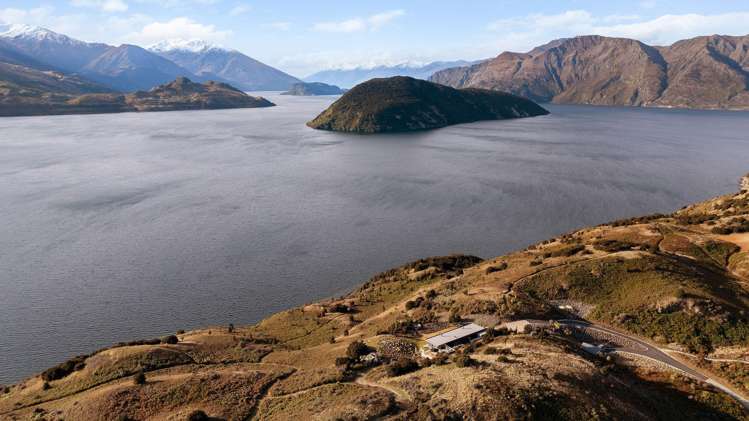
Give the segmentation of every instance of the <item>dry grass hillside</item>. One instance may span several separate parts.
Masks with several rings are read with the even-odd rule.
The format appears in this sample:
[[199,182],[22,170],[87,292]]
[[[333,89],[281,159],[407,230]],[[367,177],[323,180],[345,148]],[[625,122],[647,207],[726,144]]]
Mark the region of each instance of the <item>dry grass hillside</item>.
[[[491,260],[460,255],[423,259],[380,274],[346,296],[320,301],[275,314],[255,325],[215,327],[114,346],[87,356],[77,357],[0,392],[0,419],[89,420],[288,420],[293,419],[338,420],[384,419],[389,420],[621,419],[748,420],[749,416],[739,402],[712,386],[648,361],[583,353],[579,343],[558,329],[535,328],[518,333],[507,332],[502,323],[523,319],[544,320],[579,318],[636,336],[696,370],[722,382],[739,395],[749,396],[749,183],[745,180],[740,192],[684,208],[672,214],[634,218],[576,231]],[[469,320],[489,328],[488,334],[448,355],[424,358],[419,351],[428,336]]]

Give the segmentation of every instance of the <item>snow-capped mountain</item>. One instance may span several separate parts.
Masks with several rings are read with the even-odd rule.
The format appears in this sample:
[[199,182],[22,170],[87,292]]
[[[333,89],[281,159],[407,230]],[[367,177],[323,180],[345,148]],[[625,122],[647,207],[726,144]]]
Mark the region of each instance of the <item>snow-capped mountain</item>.
[[189,40],[177,39],[172,39],[168,40],[165,40],[147,47],[148,50],[158,53],[163,53],[175,51],[181,51],[195,53],[200,53],[214,49],[226,51],[230,51],[221,46],[204,40],[196,39]]
[[169,40],[150,46],[149,50],[174,62],[202,78],[228,82],[238,88],[246,91],[283,90],[289,89],[293,84],[302,81],[279,70],[258,61],[235,50],[229,50],[202,40]]
[[100,43],[89,43],[43,28],[24,25],[7,25],[0,25],[0,39],[17,52],[56,69],[72,74],[77,74],[114,89],[122,91],[147,90],[157,85],[169,82],[181,76],[202,80],[191,72],[156,54],[137,46],[130,45],[112,46]]
[[373,78],[389,77],[396,76],[407,76],[419,79],[428,79],[433,73],[447,68],[464,66],[472,64],[472,62],[462,61],[438,62],[424,64],[416,63],[403,63],[391,66],[358,67],[346,69],[332,69],[320,71],[303,79],[308,82],[320,82],[339,86],[345,88],[350,88],[358,84]]
[[26,25],[13,24],[9,25],[0,25],[0,36],[18,51],[41,62],[62,70],[75,73],[108,48],[106,44],[87,43],[44,28]]
[[85,44],[85,42],[77,40],[41,27],[22,24],[4,24],[0,23],[0,37],[16,39],[26,39],[40,41],[46,40],[62,44],[67,44],[76,45]]
[[77,74],[104,85],[122,91],[147,90],[154,86],[169,82],[180,76],[184,76],[196,81],[214,80],[229,83],[242,90],[285,90],[300,80],[238,52],[201,40],[167,40],[151,46],[147,49],[132,45],[111,46],[103,43],[88,43],[44,28],[14,24],[0,24],[0,38],[5,49],[5,56],[10,57],[12,52],[54,69],[71,74]]
[[110,47],[103,53],[88,63],[85,67],[80,70],[81,74],[94,81],[105,84],[121,91],[148,90],[155,86],[170,82],[179,77],[187,77],[197,81],[204,81],[188,70],[183,68],[169,60],[135,45],[124,44],[117,47]]

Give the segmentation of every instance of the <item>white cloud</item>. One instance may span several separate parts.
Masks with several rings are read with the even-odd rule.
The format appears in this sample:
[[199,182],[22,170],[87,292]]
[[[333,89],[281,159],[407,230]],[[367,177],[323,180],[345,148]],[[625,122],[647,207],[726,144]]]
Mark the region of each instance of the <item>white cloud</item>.
[[70,4],[75,7],[83,7],[94,8],[99,9],[105,12],[123,12],[128,10],[128,4],[123,0],[71,0]]
[[335,22],[324,22],[316,23],[313,28],[318,31],[327,32],[353,32],[360,31],[366,29],[366,25],[365,20],[358,18],[343,21]]
[[397,18],[405,14],[405,10],[393,10],[373,15],[368,18],[369,27],[375,30]]
[[124,37],[125,40],[143,45],[147,45],[169,39],[198,39],[216,42],[226,39],[232,32],[219,30],[213,25],[206,25],[196,22],[189,18],[185,17],[178,17],[166,22],[152,22],[146,25],[138,32],[130,33]]
[[656,1],[650,0],[643,0],[645,1],[640,1],[639,6],[644,9],[652,9],[656,7],[657,5]]
[[488,54],[495,55],[503,50],[526,51],[553,39],[592,34],[636,39],[649,44],[668,45],[678,40],[697,36],[717,33],[739,35],[749,32],[745,24],[749,19],[749,12],[736,12],[712,15],[691,14],[667,15],[648,20],[642,20],[639,16],[619,15],[596,16],[585,10],[573,10],[554,15],[535,14],[522,17],[498,20],[487,25],[490,31],[501,33],[501,36],[484,46]]
[[324,32],[340,32],[347,33],[368,30],[376,30],[389,23],[398,17],[405,15],[405,11],[399,9],[375,14],[365,18],[354,18],[342,21],[332,22],[324,22],[316,23],[313,27],[314,30]]
[[189,7],[193,5],[212,5],[217,4],[222,0],[135,0],[136,2],[144,4],[152,4],[167,8]]
[[53,15],[54,9],[50,7],[37,7],[39,8],[27,9],[22,9],[12,8],[0,9],[0,21],[10,23],[37,25],[41,22],[45,21]]
[[251,6],[244,4],[239,4],[230,10],[229,14],[232,16],[238,16],[244,14],[248,12],[252,9]]
[[749,22],[749,12],[736,12],[714,15],[687,14],[679,15],[666,15],[647,21],[607,26],[595,26],[592,30],[603,35],[632,38],[653,44],[670,44],[678,40],[702,35],[721,34],[744,35],[749,32],[745,22]]
[[79,39],[88,40],[93,39],[92,32],[88,28],[92,25],[87,25],[87,16],[78,14],[58,14],[53,6],[43,6],[28,9],[10,8],[0,9],[0,22],[24,24],[43,27],[59,33],[65,34]]
[[270,22],[272,23],[264,24],[263,27],[264,27],[281,31],[287,31],[291,29],[291,25],[293,25],[289,22]]

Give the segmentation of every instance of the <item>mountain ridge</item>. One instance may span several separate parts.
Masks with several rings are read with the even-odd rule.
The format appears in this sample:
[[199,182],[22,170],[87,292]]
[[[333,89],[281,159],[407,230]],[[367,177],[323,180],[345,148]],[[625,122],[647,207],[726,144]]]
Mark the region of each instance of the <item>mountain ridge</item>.
[[749,110],[749,60],[748,56],[749,36],[707,36],[678,41],[669,46],[651,46],[633,39],[589,35],[551,41],[526,53],[503,52],[493,59],[474,65],[441,70],[431,76],[430,80],[457,88],[474,87],[507,91],[542,102],[687,108],[726,109]]
[[206,79],[211,79],[228,82],[246,91],[264,91],[287,90],[295,83],[302,82],[295,77],[265,64],[236,50],[227,49],[199,40],[169,40],[149,47],[149,50],[185,68],[199,77]]
[[63,72],[80,76],[114,89],[126,92],[148,89],[181,77],[202,81],[214,80],[231,84],[245,90],[285,90],[301,80],[245,55],[238,51],[224,48],[201,40],[168,40],[152,45],[150,50],[136,45],[126,44],[115,46],[99,43],[89,43],[39,27],[3,24],[0,28],[0,38],[4,45],[40,63]]
[[406,63],[390,66],[383,65],[370,67],[357,67],[350,69],[330,69],[317,72],[304,78],[304,82],[320,82],[338,86],[345,88],[349,88],[373,78],[378,78],[398,76],[407,76],[426,80],[435,72],[442,69],[457,66],[467,65],[475,62],[460,60],[454,61],[437,61],[425,64],[414,65]]

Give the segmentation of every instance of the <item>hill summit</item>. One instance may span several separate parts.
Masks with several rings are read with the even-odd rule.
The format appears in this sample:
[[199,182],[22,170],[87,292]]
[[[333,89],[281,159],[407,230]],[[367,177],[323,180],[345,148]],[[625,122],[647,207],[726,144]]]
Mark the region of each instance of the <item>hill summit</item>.
[[376,78],[358,85],[350,90],[307,125],[313,128],[325,130],[360,133],[405,132],[438,128],[450,125],[477,121],[529,117],[548,114],[548,111],[530,100],[506,93],[479,89],[466,89],[460,90],[409,77],[396,76],[389,78]]

